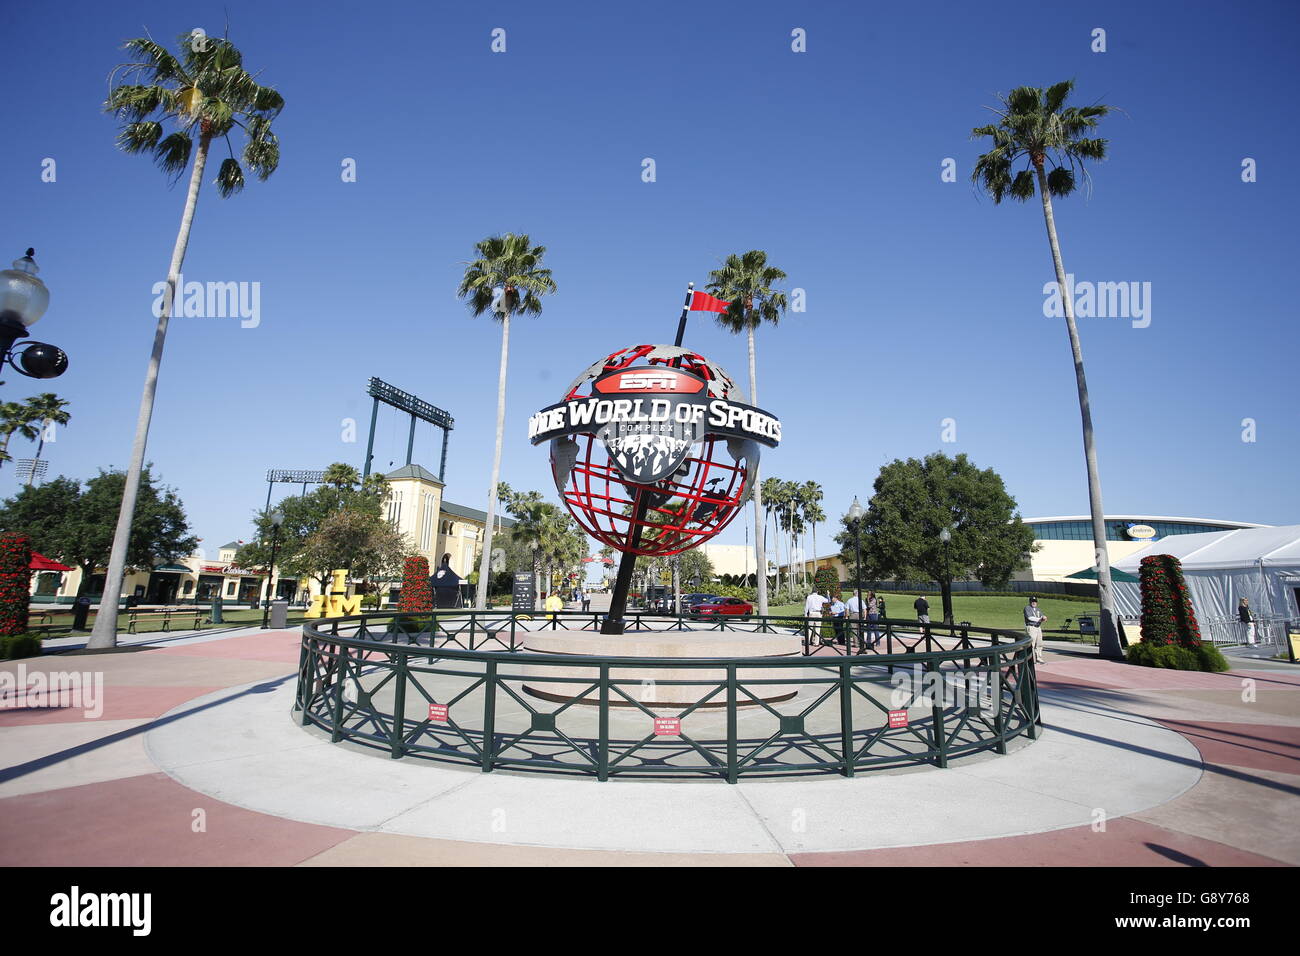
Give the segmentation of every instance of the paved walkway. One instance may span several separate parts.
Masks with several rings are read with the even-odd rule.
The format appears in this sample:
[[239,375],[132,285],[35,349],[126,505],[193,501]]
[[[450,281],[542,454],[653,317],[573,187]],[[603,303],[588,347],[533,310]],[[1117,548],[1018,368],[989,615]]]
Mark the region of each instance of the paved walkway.
[[298,632],[241,630],[227,634],[144,636],[141,642],[104,655],[74,651],[0,665],[0,689],[17,676],[82,671],[101,677],[104,692],[93,700],[64,693],[60,706],[15,706],[12,689],[0,708],[0,865],[883,865],[1300,865],[1300,834],[1290,822],[1300,807],[1300,669],[1261,661],[1240,661],[1245,669],[1220,675],[1159,671],[1106,662],[1073,645],[1052,645],[1040,674],[1046,731],[1040,740],[1005,756],[887,774],[726,783],[567,779],[499,772],[486,774],[329,743],[289,718],[298,652]]

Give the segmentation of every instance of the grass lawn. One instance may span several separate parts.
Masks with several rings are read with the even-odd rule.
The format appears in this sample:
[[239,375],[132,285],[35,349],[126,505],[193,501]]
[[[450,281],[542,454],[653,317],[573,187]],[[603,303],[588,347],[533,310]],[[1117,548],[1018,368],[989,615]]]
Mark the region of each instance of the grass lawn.
[[[975,626],[1024,630],[1023,610],[1029,598],[1012,595],[985,595],[962,593],[953,595],[954,620],[968,621]],[[1049,632],[1061,628],[1067,618],[1072,619],[1071,630],[1077,631],[1077,620],[1080,614],[1092,614],[1096,620],[1099,614],[1099,607],[1088,602],[1039,598],[1039,609],[1048,617],[1044,630]],[[884,592],[888,616],[895,619],[915,619],[915,610],[912,605],[917,593]],[[942,619],[942,605],[940,596],[927,594],[932,622]],[[772,615],[802,615],[802,605],[782,605],[769,609]]]

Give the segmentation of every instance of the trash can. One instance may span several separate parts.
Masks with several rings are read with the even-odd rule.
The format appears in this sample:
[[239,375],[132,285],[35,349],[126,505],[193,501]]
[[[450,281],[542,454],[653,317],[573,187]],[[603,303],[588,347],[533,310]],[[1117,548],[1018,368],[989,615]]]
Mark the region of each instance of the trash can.
[[285,629],[287,626],[287,618],[288,602],[284,600],[275,600],[270,604],[269,629]]
[[76,599],[74,606],[72,629],[80,631],[87,630],[87,624],[88,614],[92,603],[89,596],[81,596]]
[[212,601],[210,619],[213,624],[219,624],[223,623],[222,611],[223,609],[223,601],[221,597],[217,595]]

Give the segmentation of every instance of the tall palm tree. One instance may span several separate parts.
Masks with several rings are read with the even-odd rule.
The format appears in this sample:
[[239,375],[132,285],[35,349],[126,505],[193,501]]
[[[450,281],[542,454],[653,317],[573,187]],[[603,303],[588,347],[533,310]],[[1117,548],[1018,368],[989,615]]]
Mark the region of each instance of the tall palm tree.
[[[784,482],[775,476],[762,480],[760,488],[764,512],[773,520],[772,538],[775,555],[774,563],[776,567],[775,588],[780,591],[780,555],[779,516],[782,505],[781,498]],[[760,562],[765,571],[767,563],[766,540],[761,551],[762,555]],[[764,525],[764,538],[766,535],[766,529]]]
[[[54,393],[43,393],[28,400],[27,407],[34,421],[39,422],[39,442],[35,457],[36,462],[40,460],[43,448],[46,429],[51,425],[66,425],[70,419],[70,415],[65,409],[69,402],[61,399]],[[31,485],[36,472],[34,466],[27,477],[27,486]]]
[[[746,332],[748,341],[750,401],[758,405],[754,330],[765,321],[775,325],[787,308],[787,296],[772,286],[787,277],[782,270],[767,265],[766,252],[759,250],[751,250],[740,255],[729,255],[720,269],[711,271],[707,287],[710,292],[732,304],[727,312],[717,314],[718,323],[733,333]],[[755,532],[755,550],[761,561],[765,558],[764,551],[763,491],[758,468],[753,476],[753,517]],[[760,616],[768,613],[766,577],[760,573],[757,578],[756,597]]]
[[[471,314],[476,317],[488,311],[502,323],[502,341],[499,374],[495,446],[491,473],[483,550],[480,560],[479,581],[488,579],[504,427],[510,320],[515,313],[537,315],[542,312],[541,296],[557,291],[550,270],[541,266],[546,251],[544,246],[532,246],[528,235],[506,234],[487,238],[476,244],[477,259],[468,263],[457,293],[459,297],[466,299]],[[486,588],[478,588],[476,595],[476,609],[486,608]]]
[[825,496],[821,487],[817,482],[809,480],[803,483],[801,487],[801,496],[803,517],[810,524],[813,542],[812,555],[813,571],[815,575],[817,568],[817,539],[816,534],[817,524],[826,520],[826,516],[820,505]]
[[[1066,277],[1053,213],[1052,196],[1065,197],[1076,191],[1078,173],[1086,179],[1085,161],[1100,161],[1106,158],[1107,141],[1090,135],[1112,108],[1099,104],[1079,108],[1065,106],[1074,86],[1073,81],[1062,82],[1045,89],[1022,87],[1011,90],[993,110],[999,122],[972,129],[972,138],[989,137],[993,148],[978,158],[971,179],[999,204],[1006,196],[1025,203],[1037,193],[1041,199],[1047,234],[1073,358],[1083,435],[1102,623],[1099,652],[1104,657],[1121,658],[1108,555],[1102,499],[1089,397],[1072,299],[1067,290]],[[1016,172],[1014,166],[1022,160],[1027,165]]]
[[11,438],[15,433],[28,440],[35,440],[39,431],[31,410],[30,403],[6,402],[0,405],[0,434],[3,438],[0,442],[0,464],[10,459],[7,449]]
[[[145,451],[165,339],[211,144],[224,142],[231,155],[221,161],[214,183],[223,198],[239,192],[245,184],[244,164],[263,182],[278,168],[279,143],[270,126],[285,104],[280,93],[260,84],[242,66],[242,54],[225,38],[204,37],[202,43],[183,35],[179,57],[148,36],[129,40],[123,45],[133,59],[117,67],[110,76],[110,90],[104,109],[124,121],[117,141],[120,148],[131,154],[149,153],[163,171],[179,179],[188,165],[191,170],[186,200],[169,267],[167,282],[143,389],[135,436],[106,576],[104,596],[87,647],[104,649],[116,645],[118,598],[125,572],[126,554],[144,462]],[[230,136],[238,130],[243,132],[242,163],[234,157]],[[164,136],[164,122],[173,125],[173,131]]]

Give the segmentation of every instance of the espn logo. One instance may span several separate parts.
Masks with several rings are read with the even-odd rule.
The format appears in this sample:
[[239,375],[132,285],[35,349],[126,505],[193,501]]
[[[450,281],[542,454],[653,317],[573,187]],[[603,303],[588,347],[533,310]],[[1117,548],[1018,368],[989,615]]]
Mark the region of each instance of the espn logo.
[[619,391],[650,390],[657,389],[671,391],[677,391],[677,375],[673,373],[655,372],[634,372],[621,375],[618,387]]

